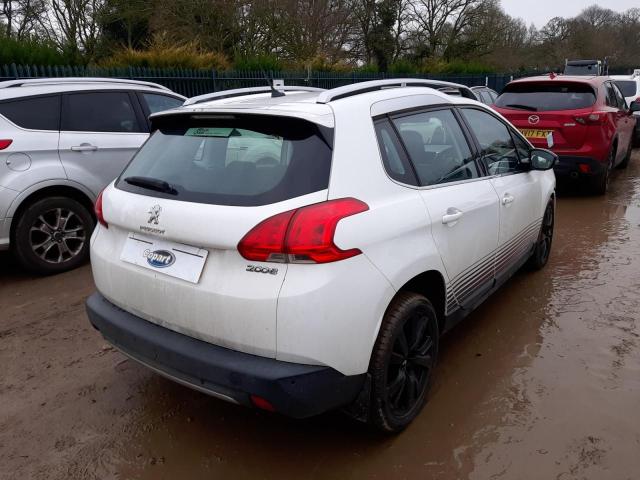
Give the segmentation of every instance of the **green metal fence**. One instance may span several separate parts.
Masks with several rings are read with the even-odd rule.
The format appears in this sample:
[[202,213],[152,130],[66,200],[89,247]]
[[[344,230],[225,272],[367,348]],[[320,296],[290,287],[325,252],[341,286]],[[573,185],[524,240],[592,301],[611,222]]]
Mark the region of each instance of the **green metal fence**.
[[264,85],[268,82],[265,77],[283,79],[286,85],[303,85],[324,88],[331,88],[362,81],[379,79],[404,77],[443,80],[463,84],[468,86],[485,85],[499,91],[514,77],[509,74],[445,75],[365,73],[361,72],[343,73],[312,71],[287,71],[277,72],[231,71],[145,68],[138,67],[118,68],[16,65],[0,65],[0,81],[5,80],[50,77],[74,77],[78,76],[126,78],[154,82],[164,85],[181,94],[190,97],[215,91]]

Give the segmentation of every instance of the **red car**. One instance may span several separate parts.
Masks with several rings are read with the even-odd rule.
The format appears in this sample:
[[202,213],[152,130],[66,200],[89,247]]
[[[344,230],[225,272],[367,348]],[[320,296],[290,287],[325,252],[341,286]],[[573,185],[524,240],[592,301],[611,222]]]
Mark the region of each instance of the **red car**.
[[554,169],[559,180],[565,178],[578,179],[588,182],[595,193],[604,194],[607,190],[611,171],[614,167],[625,168],[630,160],[635,122],[631,110],[639,108],[636,103],[629,107],[618,87],[608,77],[602,76],[585,77],[553,75],[520,79],[508,84],[496,101],[494,108],[516,126],[536,147],[551,148],[560,158]]

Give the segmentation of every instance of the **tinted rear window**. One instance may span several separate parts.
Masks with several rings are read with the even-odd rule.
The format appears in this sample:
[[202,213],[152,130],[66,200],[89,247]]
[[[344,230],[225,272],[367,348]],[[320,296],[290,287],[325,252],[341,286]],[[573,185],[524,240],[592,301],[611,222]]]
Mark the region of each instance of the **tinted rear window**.
[[529,111],[543,111],[570,110],[587,108],[594,105],[596,100],[595,92],[589,85],[576,83],[560,82],[555,82],[551,84],[532,82],[530,83],[518,83],[509,85],[497,99],[495,105],[501,108],[508,108]]
[[128,92],[89,92],[87,93],[76,93],[68,95],[63,116],[62,129],[66,131],[132,133],[143,131],[140,126]]
[[20,127],[28,129],[47,130],[51,130],[55,131],[59,130],[60,112],[60,95],[26,98],[18,100],[8,101],[0,103],[0,113],[12,122]]
[[621,81],[619,80],[614,82],[622,92],[623,96],[628,97],[633,97],[637,95],[637,85],[635,81]]
[[[328,188],[332,151],[330,146],[333,131],[299,119],[245,115],[214,119],[190,120],[185,117],[175,117],[156,120],[158,128],[126,168],[116,184],[118,188],[140,194],[200,203],[240,206],[258,206],[282,201]],[[145,177],[166,182],[175,190],[173,194],[143,188],[125,182],[128,177]]]
[[155,113],[161,111],[179,107],[183,104],[183,100],[165,95],[145,93],[142,94],[146,102],[149,109],[150,113]]

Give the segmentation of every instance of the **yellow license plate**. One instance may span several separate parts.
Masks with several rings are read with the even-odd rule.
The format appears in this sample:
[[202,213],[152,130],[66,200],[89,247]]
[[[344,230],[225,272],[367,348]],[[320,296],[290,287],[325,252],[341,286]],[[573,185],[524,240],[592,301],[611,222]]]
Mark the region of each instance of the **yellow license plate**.
[[549,135],[553,133],[551,130],[526,129],[520,129],[521,133],[526,137],[529,138],[544,139],[548,138]]

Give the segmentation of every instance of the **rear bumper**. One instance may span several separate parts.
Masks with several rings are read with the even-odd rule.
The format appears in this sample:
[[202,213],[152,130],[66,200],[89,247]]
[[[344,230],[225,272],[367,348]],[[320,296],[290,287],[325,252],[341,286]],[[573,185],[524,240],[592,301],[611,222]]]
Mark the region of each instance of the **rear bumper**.
[[597,176],[603,173],[605,167],[603,163],[592,157],[586,157],[566,155],[559,155],[559,160],[553,169],[558,178],[570,178],[575,179],[592,177]]
[[362,388],[366,374],[346,376],[329,367],[305,365],[280,361],[239,352],[214,345],[175,332],[142,319],[115,306],[97,292],[87,299],[86,307],[89,320],[107,341],[135,360],[176,381],[213,396],[247,406],[252,406],[250,395],[257,395],[269,401],[277,412],[296,418],[308,417],[349,404],[355,399]]

